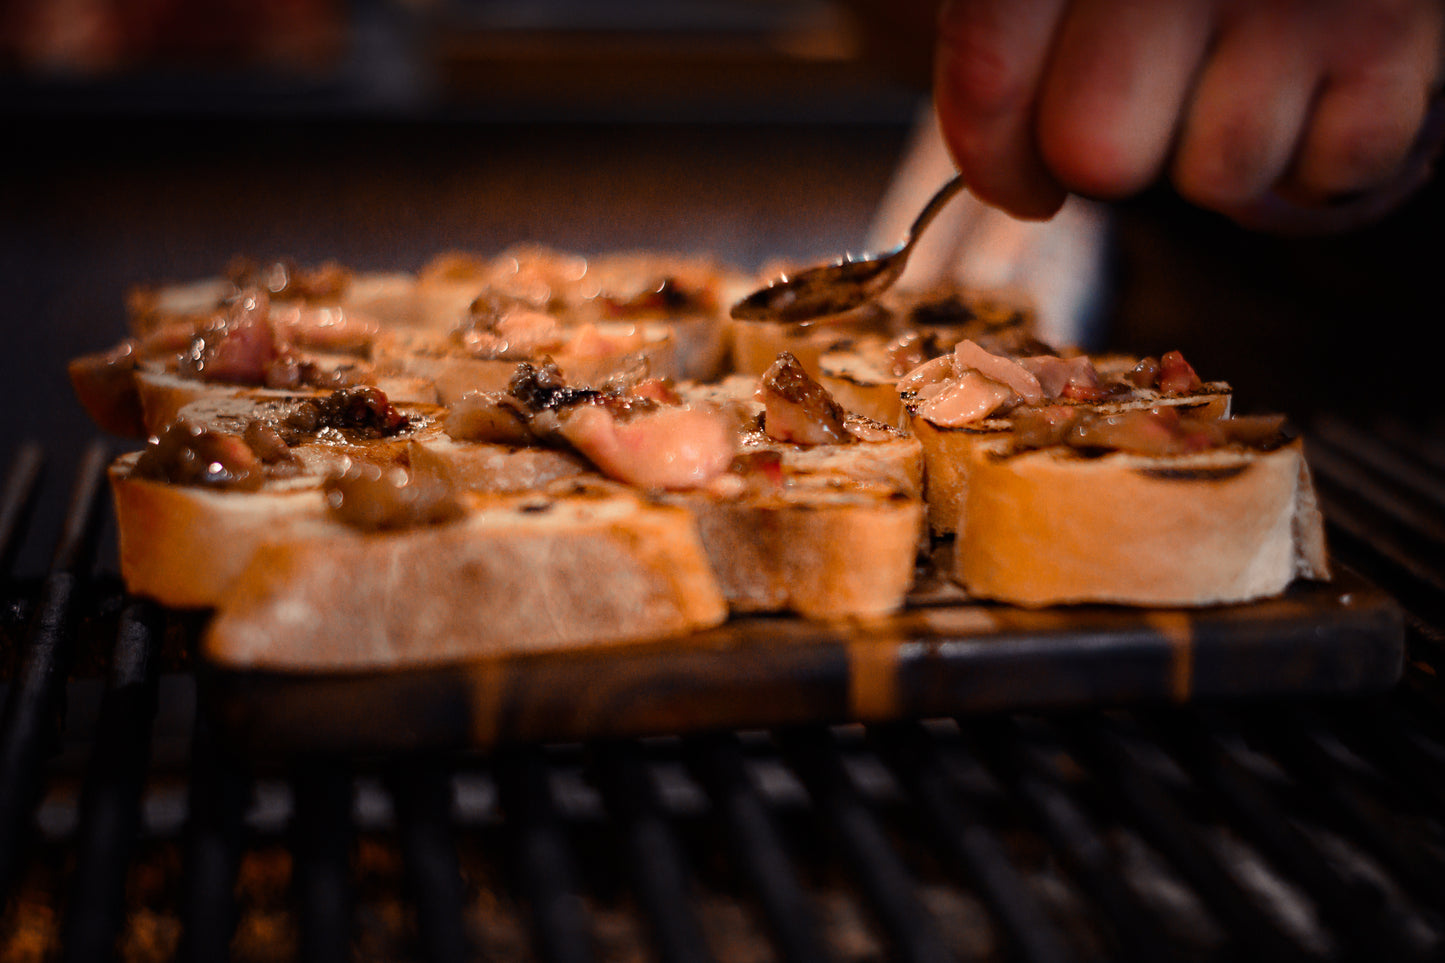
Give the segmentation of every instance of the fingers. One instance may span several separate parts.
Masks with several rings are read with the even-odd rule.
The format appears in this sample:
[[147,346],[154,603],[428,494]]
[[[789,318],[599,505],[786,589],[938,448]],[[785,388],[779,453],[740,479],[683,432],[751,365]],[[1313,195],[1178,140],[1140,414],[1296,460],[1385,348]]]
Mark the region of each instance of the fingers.
[[1019,217],[1052,215],[1067,192],[1112,199],[1135,193],[1168,172],[1183,197],[1256,226],[1267,226],[1270,211],[1339,207],[1341,198],[1372,195],[1348,217],[1332,216],[1319,223],[1344,223],[1395,204],[1422,182],[1441,139],[1421,137],[1445,61],[1445,1],[1433,0],[952,0],[942,11],[935,89],[940,125],[962,173],[979,196]]
[[1199,75],[1172,164],[1172,179],[1181,196],[1201,206],[1220,211],[1232,211],[1253,203],[1283,179],[1295,159],[1296,146],[1304,132],[1316,93],[1321,66],[1314,39],[1303,35],[1297,21],[1284,4],[1266,2],[1245,4],[1239,16],[1221,29],[1210,56]]
[[940,15],[939,43],[935,68],[935,99],[941,131],[970,189],[982,199],[1022,218],[1050,217],[1064,201],[1065,191],[1045,165],[1035,141],[1034,106],[1058,21],[1067,0],[955,0],[944,5]]
[[1300,157],[1287,181],[1289,187],[1307,196],[1323,198],[1366,191],[1385,185],[1408,161],[1429,109],[1433,93],[1440,90],[1445,6],[1436,0],[1417,0],[1393,3],[1377,0],[1358,9],[1358,23],[1330,37],[1328,76],[1315,108],[1313,124],[1302,143]]
[[1141,190],[1161,175],[1174,143],[1177,126],[1189,100],[1196,73],[1209,44],[1215,0],[1075,0],[1062,23],[1043,83],[1037,123],[1039,148],[1049,170],[1070,190],[1100,198],[1118,198]]

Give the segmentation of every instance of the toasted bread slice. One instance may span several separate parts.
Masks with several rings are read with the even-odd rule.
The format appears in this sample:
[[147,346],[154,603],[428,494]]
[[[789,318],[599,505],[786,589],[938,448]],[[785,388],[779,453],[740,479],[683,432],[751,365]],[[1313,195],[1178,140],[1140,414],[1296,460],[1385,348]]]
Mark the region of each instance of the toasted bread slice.
[[958,582],[973,595],[1028,607],[1088,602],[1154,606],[1192,606],[1242,602],[1281,593],[1296,577],[1325,578],[1328,574],[1321,520],[1299,440],[1268,450],[1230,448],[1172,457],[1149,457],[1117,452],[1091,457],[1062,446],[1013,453],[1006,438],[998,437],[973,443],[966,454],[968,482],[961,523],[967,534],[955,543],[954,573]]
[[727,611],[689,513],[609,487],[561,486],[516,495],[461,495],[464,510],[456,520],[385,531],[362,531],[335,519],[321,480],[313,475],[268,483],[259,491],[216,490],[140,477],[133,454],[119,459],[110,474],[116,505],[123,576],[130,591],[178,608],[218,608],[218,617],[207,634],[206,651],[216,661],[233,666],[343,670],[386,667],[560,647],[605,644],[683,633],[721,622]]
[[668,495],[668,501],[686,507],[696,519],[709,561],[731,609],[736,612],[791,612],[817,620],[878,617],[900,609],[913,582],[923,524],[923,502],[897,489],[848,481],[845,476],[796,476],[770,490],[753,490],[734,498],[713,491]]
[[334,523],[298,538],[261,543],[229,586],[204,637],[205,655],[221,665],[294,671],[352,671],[627,643],[687,633],[722,622],[728,611],[700,546],[692,516],[680,509],[647,504],[627,493],[608,491],[475,497],[459,521],[392,532],[362,533]]

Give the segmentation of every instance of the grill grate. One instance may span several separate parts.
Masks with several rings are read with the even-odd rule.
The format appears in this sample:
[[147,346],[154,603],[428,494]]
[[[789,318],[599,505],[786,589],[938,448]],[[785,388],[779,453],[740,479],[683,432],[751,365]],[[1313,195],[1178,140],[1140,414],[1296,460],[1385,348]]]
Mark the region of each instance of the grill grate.
[[[187,675],[166,654],[179,617],[121,596],[93,567],[107,452],[97,445],[82,460],[50,571],[37,586],[9,577],[11,611],[23,612],[0,727],[0,881],[11,901],[0,932],[1,957],[37,933],[46,955],[68,959],[253,959],[784,960],[1424,960],[1445,957],[1445,736],[1435,679],[1445,622],[1445,467],[1442,449],[1399,424],[1364,427],[1325,419],[1308,439],[1338,559],[1394,592],[1410,616],[1409,681],[1387,697],[1034,713],[500,750],[493,755],[243,761],[227,754],[203,711],[187,729],[190,757],[172,771],[154,749],[162,679]],[[111,647],[94,724],[78,756],[61,749],[70,667],[93,638]],[[15,557],[42,474],[38,448],[18,452],[0,499],[0,562]],[[173,876],[168,897],[137,914],[138,878]],[[170,780],[185,779],[183,820],[161,818]],[[40,817],[70,800],[75,824]],[[138,920],[172,921],[140,939]],[[48,906],[58,923],[39,925],[37,913]]]

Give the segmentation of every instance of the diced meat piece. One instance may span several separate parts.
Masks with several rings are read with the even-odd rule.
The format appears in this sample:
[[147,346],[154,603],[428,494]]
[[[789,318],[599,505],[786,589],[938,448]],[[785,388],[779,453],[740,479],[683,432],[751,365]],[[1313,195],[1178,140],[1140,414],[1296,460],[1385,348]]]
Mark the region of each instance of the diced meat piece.
[[1157,389],[1164,395],[1178,395],[1197,390],[1202,386],[1202,381],[1180,351],[1170,351],[1160,357],[1160,372]]
[[920,416],[940,426],[955,427],[980,421],[993,415],[1017,399],[1013,389],[971,368],[961,373],[956,379],[943,383],[943,387],[922,403],[916,411]]
[[737,437],[729,420],[710,407],[661,407],[621,419],[601,405],[581,405],[569,411],[561,421],[560,434],[609,478],[640,487],[679,490],[699,487],[729,469],[737,447]]
[[1014,446],[1018,449],[1042,448],[1064,443],[1072,427],[1081,414],[1080,409],[1066,405],[1046,405],[1020,409],[1012,418],[1012,433]]
[[842,443],[853,439],[845,427],[847,413],[818,382],[811,378],[796,357],[784,351],[762,376],[757,391],[758,398],[765,405],[764,432],[774,440],[804,444]]
[[574,359],[598,359],[611,357],[641,348],[645,342],[641,332],[628,324],[619,329],[603,331],[593,324],[580,325],[558,352],[559,356]]
[[315,351],[362,355],[371,348],[379,331],[379,325],[373,320],[343,311],[337,307],[312,307],[297,303],[271,309],[270,319],[279,336],[290,344]]
[[466,394],[451,408],[444,421],[444,428],[447,434],[457,440],[486,442],[500,444],[525,445],[535,440],[528,427],[529,413],[515,397],[505,392],[487,392],[473,391]]
[[1139,361],[1124,377],[1127,382],[1137,388],[1152,389],[1157,387],[1160,375],[1160,365],[1158,359],[1147,357]]
[[961,371],[968,369],[976,370],[993,381],[1006,385],[1027,404],[1036,404],[1043,400],[1045,395],[1037,377],[1016,361],[990,353],[971,340],[965,339],[955,347],[954,362],[956,370]]
[[283,354],[283,346],[269,320],[269,301],[265,292],[253,289],[242,293],[232,306],[224,322],[199,333],[188,357],[197,375],[206,380],[257,385],[265,383],[268,371]]
[[1063,398],[1075,401],[1095,401],[1105,396],[1097,371],[1085,355],[1067,359],[1054,356],[1044,355],[1020,359],[1019,364],[1036,377],[1045,397],[1052,399]]
[[898,389],[901,394],[919,395],[929,386],[937,385],[955,376],[954,354],[950,353],[925,362],[913,369],[901,378],[898,384]]

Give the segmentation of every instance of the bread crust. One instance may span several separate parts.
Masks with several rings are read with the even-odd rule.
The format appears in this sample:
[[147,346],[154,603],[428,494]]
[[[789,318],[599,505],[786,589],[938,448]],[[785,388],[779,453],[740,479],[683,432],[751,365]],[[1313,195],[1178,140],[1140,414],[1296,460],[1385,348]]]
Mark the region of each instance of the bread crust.
[[206,657],[230,667],[293,671],[352,671],[625,643],[682,634],[721,623],[728,612],[687,512],[615,494],[540,501],[534,496],[491,499],[474,506],[461,521],[388,533],[360,533],[335,524],[322,536],[269,541],[259,546],[226,590],[203,640]]
[[1327,578],[1321,520],[1313,499],[1301,444],[1297,439],[1271,451],[1229,449],[1169,458],[1147,458],[1118,452],[1091,458],[1061,447],[1005,455],[1008,442],[997,439],[975,445],[967,456],[968,485],[963,503],[963,536],[955,542],[954,574],[972,595],[1029,607],[1086,602],[1160,606],[1193,606],[1240,602],[1281,593],[1295,577]]

